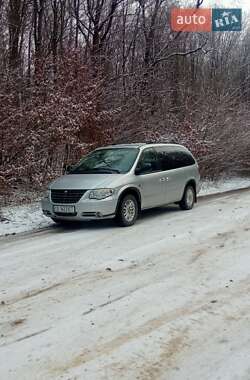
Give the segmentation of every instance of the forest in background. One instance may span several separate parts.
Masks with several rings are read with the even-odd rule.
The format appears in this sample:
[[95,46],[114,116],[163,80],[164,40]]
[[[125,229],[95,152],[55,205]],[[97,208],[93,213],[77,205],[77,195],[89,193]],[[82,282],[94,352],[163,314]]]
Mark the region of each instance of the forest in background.
[[[17,190],[40,190],[53,178],[63,173],[67,165],[75,162],[84,154],[97,146],[112,143],[143,142],[176,142],[186,145],[197,156],[202,175],[212,178],[225,174],[250,174],[250,25],[245,14],[242,32],[193,33],[175,33],[170,30],[170,8],[179,5],[178,1],[166,0],[0,0],[0,196],[5,197]],[[199,0],[190,4],[194,7],[206,6],[205,1]]]

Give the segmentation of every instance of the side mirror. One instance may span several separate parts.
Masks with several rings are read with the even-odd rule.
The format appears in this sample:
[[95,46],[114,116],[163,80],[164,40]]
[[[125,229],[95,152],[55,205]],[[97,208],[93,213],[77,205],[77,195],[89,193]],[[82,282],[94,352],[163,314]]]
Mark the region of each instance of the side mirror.
[[144,174],[151,172],[152,168],[152,165],[150,163],[146,163],[144,164],[142,165],[144,166],[138,167],[135,169],[135,175],[139,175]]
[[65,165],[64,170],[66,175],[67,174],[74,168],[74,165]]

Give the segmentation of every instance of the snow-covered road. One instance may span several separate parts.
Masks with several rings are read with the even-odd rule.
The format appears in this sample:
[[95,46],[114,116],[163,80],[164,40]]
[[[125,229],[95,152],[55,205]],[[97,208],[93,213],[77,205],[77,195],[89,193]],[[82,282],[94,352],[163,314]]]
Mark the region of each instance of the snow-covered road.
[[44,380],[49,379],[118,380],[250,380],[250,190],[243,191],[203,199],[192,211],[184,212],[173,206],[144,213],[133,228],[116,228],[112,222],[86,224],[74,229],[53,228],[43,231],[16,237],[5,237],[0,240],[0,380]]

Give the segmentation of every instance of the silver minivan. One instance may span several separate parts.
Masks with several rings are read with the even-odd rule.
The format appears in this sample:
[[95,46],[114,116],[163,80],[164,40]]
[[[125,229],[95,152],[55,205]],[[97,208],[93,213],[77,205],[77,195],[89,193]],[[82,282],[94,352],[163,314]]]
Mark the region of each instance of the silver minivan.
[[148,209],[172,203],[178,203],[182,210],[191,210],[196,201],[199,188],[200,177],[197,163],[190,151],[181,145],[173,144],[137,144],[115,145],[99,148],[84,157],[63,176],[51,183],[42,202],[43,213],[58,223],[67,223],[73,221],[91,220],[113,218],[122,226],[130,226],[134,224],[141,210]]

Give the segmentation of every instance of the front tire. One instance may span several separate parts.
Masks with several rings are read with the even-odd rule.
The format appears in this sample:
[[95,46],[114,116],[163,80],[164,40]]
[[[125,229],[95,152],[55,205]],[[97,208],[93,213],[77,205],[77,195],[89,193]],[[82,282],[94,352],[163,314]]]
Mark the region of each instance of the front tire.
[[192,185],[188,185],[185,189],[182,200],[180,201],[179,205],[182,210],[190,210],[193,208],[195,201],[196,196],[194,187]]
[[119,226],[126,227],[134,225],[138,217],[139,210],[138,203],[138,202],[134,195],[130,194],[129,194],[122,198],[122,199],[119,204],[116,216],[116,220]]

